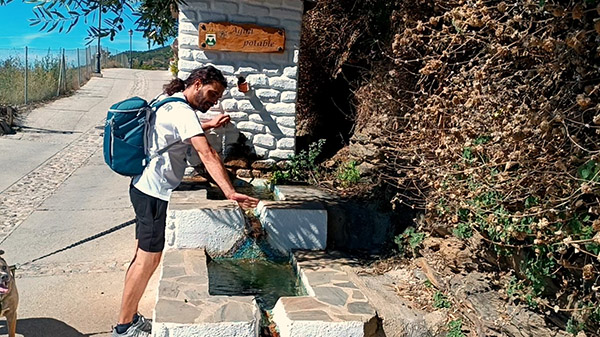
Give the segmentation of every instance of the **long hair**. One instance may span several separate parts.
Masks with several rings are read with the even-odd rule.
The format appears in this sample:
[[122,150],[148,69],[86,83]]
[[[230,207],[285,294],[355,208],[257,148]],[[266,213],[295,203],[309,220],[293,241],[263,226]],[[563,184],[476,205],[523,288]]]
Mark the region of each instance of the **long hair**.
[[193,84],[199,80],[204,84],[209,84],[215,82],[220,83],[225,88],[227,88],[227,82],[221,71],[210,65],[194,69],[190,74],[186,80],[182,80],[178,78],[174,79],[163,87],[165,93],[170,96],[178,92],[185,90],[188,86]]

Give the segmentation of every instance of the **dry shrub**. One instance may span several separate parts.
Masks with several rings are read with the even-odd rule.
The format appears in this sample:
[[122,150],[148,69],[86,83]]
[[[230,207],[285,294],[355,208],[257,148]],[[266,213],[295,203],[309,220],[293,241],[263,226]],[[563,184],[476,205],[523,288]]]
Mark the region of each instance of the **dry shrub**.
[[474,248],[482,252],[492,249],[501,264],[509,256],[518,256],[515,281],[506,287],[510,294],[545,312],[556,312],[571,320],[567,327],[572,331],[584,328],[595,332],[600,321],[600,138],[600,8],[596,1],[514,1],[490,2],[463,0],[437,0],[402,3],[392,17],[392,28],[395,35],[383,49],[386,57],[376,65],[371,81],[357,92],[357,126],[385,123],[377,135],[385,153],[385,167],[382,178],[397,191],[394,204],[405,204],[425,212],[422,228],[441,235],[453,235],[464,238],[476,237],[481,244]]

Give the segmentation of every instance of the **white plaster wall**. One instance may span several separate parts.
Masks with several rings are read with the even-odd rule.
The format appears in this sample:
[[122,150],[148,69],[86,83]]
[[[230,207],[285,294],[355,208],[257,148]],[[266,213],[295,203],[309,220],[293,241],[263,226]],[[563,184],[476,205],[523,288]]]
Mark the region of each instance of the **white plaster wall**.
[[170,204],[167,216],[167,221],[165,233],[166,243],[166,249],[205,248],[208,253],[213,256],[218,256],[223,254],[230,250],[236,243],[236,242],[244,237],[244,218],[241,209],[236,207],[215,209],[205,208],[194,209],[194,206],[182,206],[174,204]]
[[[260,157],[281,160],[294,153],[296,124],[295,117],[297,81],[297,67],[303,4],[303,0],[190,0],[180,6],[179,21],[179,71],[178,78],[186,79],[192,70],[198,67],[211,64],[220,69],[227,78],[229,86],[220,105],[203,114],[198,114],[202,120],[209,119],[222,111],[232,116],[233,127],[210,133],[208,138],[215,149],[226,155],[229,145],[237,142],[240,134],[244,135],[248,143]],[[249,23],[286,29],[286,44],[284,53],[253,53],[210,51],[203,51],[198,44],[198,26],[200,22],[218,22]],[[244,76],[252,89],[245,94],[237,91],[237,76]]]

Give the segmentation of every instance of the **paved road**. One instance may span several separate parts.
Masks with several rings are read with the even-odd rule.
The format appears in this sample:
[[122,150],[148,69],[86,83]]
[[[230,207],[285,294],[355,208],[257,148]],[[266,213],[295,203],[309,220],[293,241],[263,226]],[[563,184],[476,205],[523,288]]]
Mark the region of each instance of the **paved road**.
[[[93,78],[73,96],[55,101],[33,111],[24,118],[22,131],[14,135],[0,137],[0,248],[5,251],[5,257],[10,264],[21,264],[101,232],[133,218],[128,196],[128,178],[113,173],[103,162],[101,144],[102,123],[108,107],[115,102],[131,96],[151,98],[160,92],[162,87],[171,77],[167,71],[147,71],[123,69],[108,69],[103,71],[104,78]],[[17,281],[20,297],[17,331],[19,336],[42,337],[109,336],[111,327],[116,322],[125,271],[134,252],[133,225],[28,265],[17,271]],[[151,318],[157,280],[156,274],[141,303],[140,311]],[[0,318],[0,335],[7,335],[5,321]]]

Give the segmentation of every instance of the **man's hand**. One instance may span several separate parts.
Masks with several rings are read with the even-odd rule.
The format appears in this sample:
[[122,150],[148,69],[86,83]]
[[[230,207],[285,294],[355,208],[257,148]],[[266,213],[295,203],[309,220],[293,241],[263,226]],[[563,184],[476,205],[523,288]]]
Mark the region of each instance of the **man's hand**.
[[224,114],[220,114],[215,117],[214,118],[207,122],[202,123],[202,127],[204,130],[208,130],[220,127],[230,122],[232,118],[228,115]]
[[257,205],[259,201],[258,199],[239,193],[236,192],[231,194],[228,198],[230,200],[236,201],[242,209],[248,209],[255,208]]

